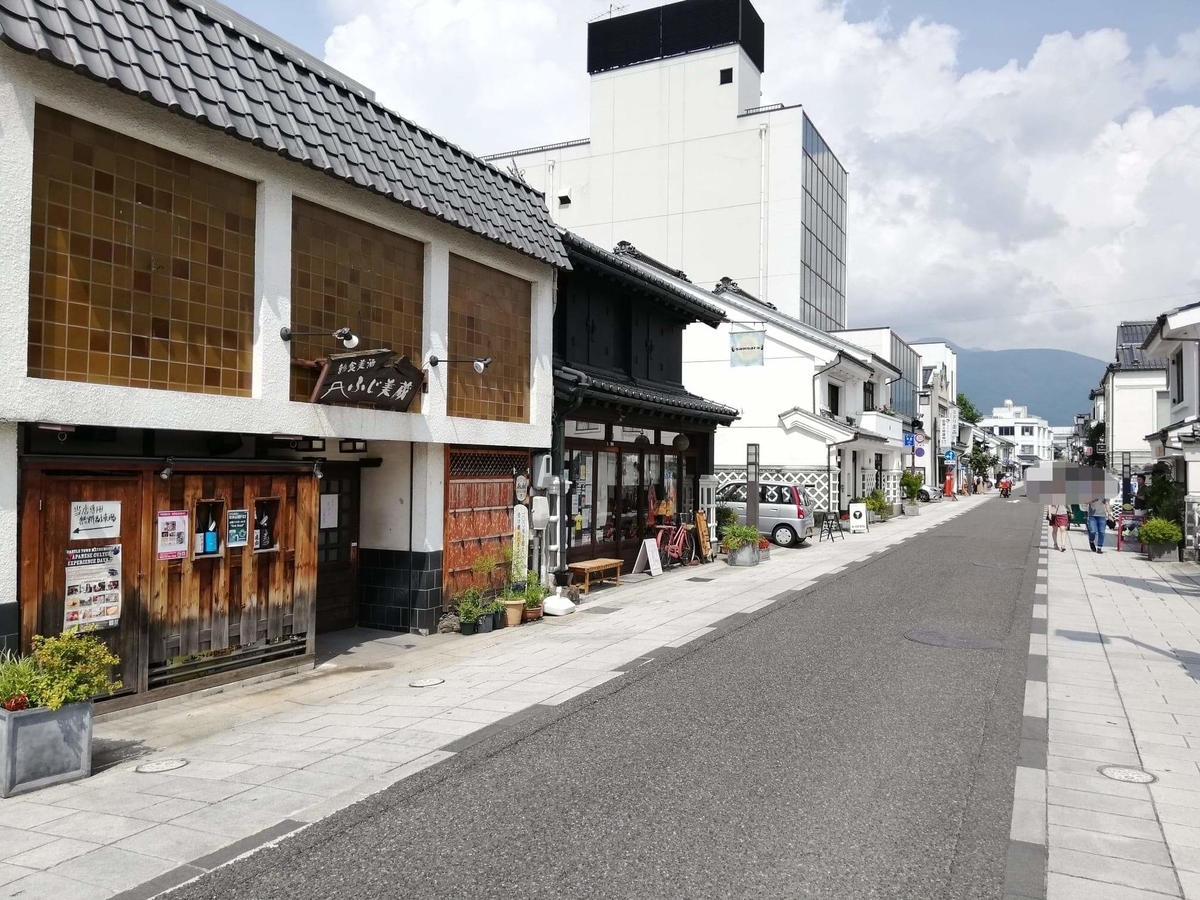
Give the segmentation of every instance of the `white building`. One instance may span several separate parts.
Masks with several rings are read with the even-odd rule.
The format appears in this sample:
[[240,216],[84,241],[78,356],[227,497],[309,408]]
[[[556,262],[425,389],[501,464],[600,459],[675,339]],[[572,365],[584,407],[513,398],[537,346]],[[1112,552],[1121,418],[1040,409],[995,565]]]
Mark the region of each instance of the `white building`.
[[1105,468],[1120,476],[1127,453],[1132,472],[1143,472],[1152,462],[1152,451],[1147,435],[1170,423],[1170,399],[1167,382],[1168,359],[1149,356],[1141,347],[1153,329],[1155,322],[1123,322],[1118,327],[1114,361],[1107,368],[1098,392],[1103,400],[1102,416],[1098,419],[1105,424]]
[[988,433],[1015,440],[1017,457],[1023,467],[1054,460],[1053,436],[1048,421],[1030,413],[1027,407],[1014,405],[1011,400],[1006,400],[1003,406],[993,408],[991,414],[982,418],[978,425]]
[[[202,658],[211,670],[251,663],[283,667],[311,663],[316,631],[359,624],[405,631],[435,630],[442,608],[447,524],[498,547],[504,528],[482,535],[461,487],[487,476],[511,509],[513,472],[528,470],[531,449],[550,446],[553,397],[551,343],[556,269],[567,265],[560,235],[534,190],[376,104],[369,91],[262,31],[231,22],[215,6],[79,1],[67,12],[31,6],[0,18],[0,156],[5,162],[0,188],[0,302],[7,327],[0,334],[7,389],[0,402],[0,641],[27,649],[32,636],[90,620],[94,611],[64,598],[64,550],[113,550],[125,560],[104,634],[121,655],[127,691],[146,691],[181,678],[180,659]],[[93,507],[117,522],[105,538],[85,540],[67,524]],[[366,357],[320,364],[354,344]],[[235,45],[240,75],[226,69]]]
[[920,358],[921,373],[920,390],[918,394],[918,419],[922,422],[925,439],[914,456],[915,466],[927,483],[943,486],[947,470],[951,475],[956,490],[958,486],[959,467],[945,458],[948,450],[958,459],[966,446],[960,438],[959,413],[957,402],[957,353],[945,342],[929,342],[911,345]]
[[1146,436],[1151,448],[1153,461],[1168,463],[1174,478],[1184,485],[1186,491],[1185,542],[1189,553],[1195,554],[1200,530],[1200,383],[1200,302],[1166,312],[1157,318],[1141,348],[1149,357],[1168,359],[1167,382],[1168,398],[1166,415],[1155,432]]
[[[727,279],[712,293],[625,244],[618,254],[678,289],[692,290],[700,301],[721,305],[729,321],[716,328],[690,326],[686,338],[695,351],[684,363],[684,380],[690,390],[739,410],[738,420],[715,434],[714,469],[724,482],[744,478],[748,443],[760,445],[760,478],[806,485],[822,507],[845,509],[850,500],[880,488],[893,503],[900,503],[899,481],[904,456],[904,419],[884,409],[889,383],[903,377],[901,369],[866,348],[810,327],[762,302]],[[761,335],[762,365],[732,366],[731,334]]]
[[846,326],[846,172],[800,105],[762,104],[764,25],[749,0],[686,0],[663,7],[592,22],[588,29],[588,70],[590,74],[590,133],[587,138],[490,155],[486,159],[518,172],[544,195],[558,223],[606,248],[625,240],[701,285],[714,285],[725,275],[787,316],[826,331]]

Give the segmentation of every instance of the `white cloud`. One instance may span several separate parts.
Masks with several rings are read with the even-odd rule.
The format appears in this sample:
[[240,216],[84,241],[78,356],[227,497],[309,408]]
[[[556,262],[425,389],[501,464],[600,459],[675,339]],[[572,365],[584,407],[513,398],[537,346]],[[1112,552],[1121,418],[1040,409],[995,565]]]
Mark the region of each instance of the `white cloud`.
[[[1058,346],[1108,358],[1117,320],[1152,315],[1166,307],[1200,297],[1200,266],[1194,246],[1200,230],[1200,108],[1162,102],[1200,84],[1200,31],[1180,36],[1176,45],[1135,54],[1119,29],[1046,35],[1031,56],[994,69],[964,70],[957,55],[958,32],[949,26],[921,20],[895,31],[886,20],[848,22],[844,5],[823,0],[757,0],[767,27],[766,101],[802,102],[851,173],[849,303],[853,324],[893,324],[913,339],[938,334],[970,346]],[[601,0],[334,0],[341,21],[325,45],[329,62],[377,89],[381,101],[471,149],[483,152],[586,136],[585,21],[609,6]]]

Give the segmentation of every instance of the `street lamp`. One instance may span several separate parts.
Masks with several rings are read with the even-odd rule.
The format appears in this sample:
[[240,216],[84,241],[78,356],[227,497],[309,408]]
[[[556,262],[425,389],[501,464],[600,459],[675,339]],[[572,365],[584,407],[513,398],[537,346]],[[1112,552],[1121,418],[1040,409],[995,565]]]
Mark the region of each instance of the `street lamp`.
[[442,359],[435,355],[430,355],[428,362],[429,367],[437,367],[442,364],[471,363],[476,373],[482,374],[485,370],[494,360],[490,357],[451,359]]

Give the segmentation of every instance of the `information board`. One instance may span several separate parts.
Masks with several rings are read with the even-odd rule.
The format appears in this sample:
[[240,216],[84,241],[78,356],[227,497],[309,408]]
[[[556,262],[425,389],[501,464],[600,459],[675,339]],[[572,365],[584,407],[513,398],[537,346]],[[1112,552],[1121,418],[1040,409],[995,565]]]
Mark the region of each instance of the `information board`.
[[122,596],[121,575],[121,544],[113,544],[99,547],[66,550],[66,566],[64,620],[64,630],[73,627],[109,628],[118,626],[121,613]]

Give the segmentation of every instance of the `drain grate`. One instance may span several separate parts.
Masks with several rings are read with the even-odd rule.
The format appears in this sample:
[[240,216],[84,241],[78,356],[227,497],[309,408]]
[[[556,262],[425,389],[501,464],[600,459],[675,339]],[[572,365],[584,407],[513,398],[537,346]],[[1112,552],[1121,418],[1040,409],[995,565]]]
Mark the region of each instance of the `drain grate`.
[[1157,776],[1140,769],[1121,766],[1102,766],[1097,770],[1105,777],[1121,782],[1137,784],[1149,784],[1157,781]]
[[706,583],[711,582],[715,580],[714,578],[704,577],[693,577],[686,579],[688,582],[701,583]]
[[907,640],[926,645],[954,649],[1000,649],[1002,645],[999,641],[987,638],[940,629],[926,628],[912,629],[904,635]]

